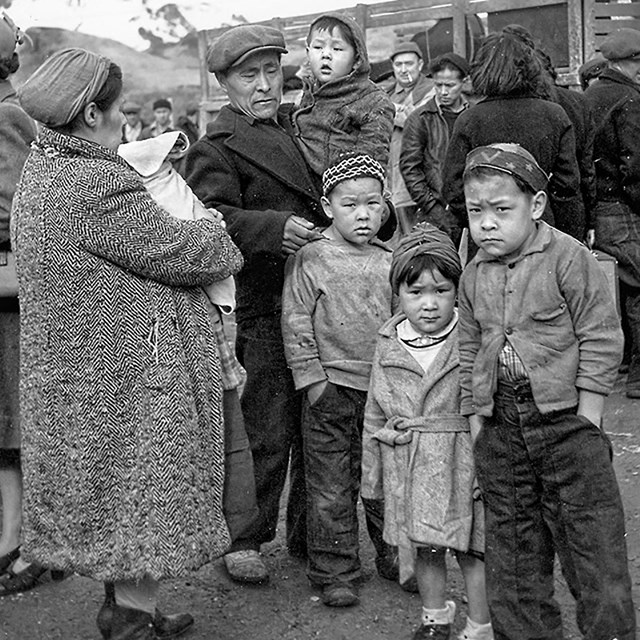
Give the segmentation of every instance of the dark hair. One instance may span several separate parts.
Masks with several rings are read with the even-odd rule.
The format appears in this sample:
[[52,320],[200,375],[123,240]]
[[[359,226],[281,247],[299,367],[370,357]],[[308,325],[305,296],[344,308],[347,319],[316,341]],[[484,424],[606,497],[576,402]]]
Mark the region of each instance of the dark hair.
[[322,16],[311,25],[306,41],[308,46],[310,43],[313,31],[321,31],[323,30],[332,33],[334,29],[337,29],[346,42],[357,52],[357,46],[352,32],[343,21],[331,16]]
[[444,278],[453,282],[457,290],[462,271],[461,267],[456,269],[450,260],[446,260],[436,255],[423,253],[410,258],[397,275],[395,279],[398,289],[403,282],[408,286],[413,285],[424,271],[428,271],[433,272],[436,268]]
[[489,97],[521,96],[544,97],[548,92],[548,86],[541,61],[535,51],[524,43],[520,37],[509,33],[500,33],[487,36],[477,51],[471,66],[471,78],[474,89],[477,93]]
[[[105,112],[114,104],[121,94],[123,85],[121,68],[116,64],[112,62],[109,67],[107,77],[103,85],[97,95],[91,100],[98,108],[101,112]],[[79,129],[83,120],[83,109],[70,122],[54,129],[60,132],[70,134]]]
[[14,51],[11,56],[5,57],[0,58],[0,79],[4,80],[14,73],[18,70],[20,65],[18,53]]
[[528,196],[532,197],[537,193],[534,189],[517,175],[512,174],[496,169],[489,167],[477,166],[470,169],[465,170],[463,176],[463,180],[465,184],[469,181],[473,179],[481,180],[483,178],[498,176],[508,176],[512,178],[521,192]]
[[461,69],[457,66],[451,62],[447,60],[441,60],[437,57],[432,63],[429,68],[429,75],[432,76],[442,71],[449,70],[458,73],[459,79],[462,80],[465,78],[465,75]]

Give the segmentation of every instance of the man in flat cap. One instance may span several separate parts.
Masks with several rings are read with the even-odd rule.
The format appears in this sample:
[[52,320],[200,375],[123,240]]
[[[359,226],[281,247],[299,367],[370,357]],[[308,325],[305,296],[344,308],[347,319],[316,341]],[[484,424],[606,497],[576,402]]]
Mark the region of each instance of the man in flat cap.
[[631,356],[625,392],[629,398],[640,398],[640,224],[638,216],[640,212],[640,85],[640,31],[623,27],[613,32],[602,42],[601,53],[608,62],[607,67],[583,94],[593,108],[596,131],[594,158],[596,170],[596,203],[593,216],[595,223],[595,246],[617,258],[619,265],[620,286],[628,328],[625,332],[627,354]]
[[283,34],[274,28],[258,25],[242,25],[230,29],[214,42],[208,51],[208,67],[227,94],[229,101],[209,125],[205,135],[191,147],[186,157],[185,172],[187,182],[205,205],[221,211],[227,224],[227,230],[242,252],[246,264],[237,278],[237,355],[248,374],[241,400],[244,418],[254,460],[259,518],[234,538],[232,548],[225,558],[225,565],[231,577],[239,581],[260,583],[268,580],[268,571],[259,552],[260,544],[274,540],[281,495],[291,457],[289,502],[287,512],[287,544],[291,554],[304,557],[306,553],[306,501],[301,442],[301,396],[295,390],[291,374],[286,364],[280,322],[285,259],[308,242],[321,237],[316,225],[327,225],[319,206],[321,194],[300,151],[294,142],[286,105],[281,106],[283,77],[280,58],[286,51]]
[[388,186],[392,195],[392,201],[395,206],[401,229],[405,225],[403,221],[415,211],[415,203],[406,188],[399,166],[402,138],[406,119],[414,110],[424,104],[433,94],[432,88],[434,84],[422,72],[424,66],[423,53],[415,42],[405,42],[397,45],[390,56],[395,82],[387,91],[395,107],[394,127],[391,140],[387,173]]
[[152,124],[145,128],[139,140],[143,140],[156,137],[164,133],[170,132],[175,130],[173,126],[172,118],[173,114],[173,107],[171,101],[166,98],[158,98],[153,103],[152,107],[154,118]]
[[141,106],[134,102],[129,100],[122,103],[121,110],[125,118],[125,122],[122,126],[122,143],[133,142],[140,139],[146,126],[140,116]]
[[446,217],[442,196],[443,168],[451,133],[457,117],[470,105],[463,92],[464,84],[469,72],[469,64],[464,58],[451,52],[440,55],[431,63],[430,72],[435,84],[435,95],[410,115],[406,122],[401,151],[400,168],[409,193],[417,205],[412,222],[428,221],[443,229],[447,228]]

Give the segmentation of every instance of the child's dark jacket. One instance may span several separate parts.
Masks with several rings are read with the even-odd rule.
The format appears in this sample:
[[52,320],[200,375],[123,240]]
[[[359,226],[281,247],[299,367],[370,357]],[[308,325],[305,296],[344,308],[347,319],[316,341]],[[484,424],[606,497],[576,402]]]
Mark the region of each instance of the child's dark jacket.
[[386,168],[387,164],[395,111],[393,103],[384,90],[369,79],[370,68],[364,34],[355,21],[341,13],[325,13],[344,24],[344,29],[352,33],[356,46],[356,52],[353,69],[348,75],[321,85],[314,80],[306,82],[299,110],[294,114],[293,119],[299,141],[307,162],[318,176],[343,152],[356,152],[369,154]]
[[406,317],[401,313],[392,318],[380,328],[366,406],[363,439],[363,468],[361,492],[364,498],[385,499],[384,536],[386,541],[400,547],[401,581],[406,573],[411,553],[407,548],[417,544],[483,551],[483,530],[481,518],[475,517],[472,498],[474,474],[471,439],[467,419],[460,414],[458,331],[457,327],[447,339],[427,372],[398,341],[396,327]]
[[578,405],[578,390],[582,389],[605,395],[609,394],[615,381],[622,353],[622,333],[612,294],[602,269],[589,250],[574,239],[540,221],[537,234],[531,246],[512,262],[505,263],[493,258],[481,249],[463,273],[459,289],[462,414],[491,416],[497,381],[497,365],[499,353],[508,339],[526,368],[536,406],[542,414]]

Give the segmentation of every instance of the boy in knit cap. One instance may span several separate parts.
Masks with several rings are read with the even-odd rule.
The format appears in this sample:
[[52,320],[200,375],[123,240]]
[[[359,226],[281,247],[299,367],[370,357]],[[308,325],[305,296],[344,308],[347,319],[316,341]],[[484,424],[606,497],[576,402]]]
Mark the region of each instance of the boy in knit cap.
[[[311,582],[322,588],[322,601],[329,606],[349,606],[359,602],[354,583],[360,576],[357,506],[360,484],[363,417],[377,330],[391,316],[391,291],[388,279],[391,251],[375,237],[382,223],[384,170],[371,156],[353,154],[344,157],[328,168],[323,175],[322,207],[333,223],[323,231],[323,237],[301,248],[288,262],[283,295],[282,325],[286,356],[297,389],[306,391],[303,412],[303,445],[308,497],[307,526],[308,573]],[[391,557],[393,550],[382,541],[381,514],[366,510],[368,530],[378,554],[376,563],[381,574],[381,563]]]
[[315,174],[320,178],[327,167],[337,159],[340,154],[354,151],[370,155],[383,166],[387,165],[395,111],[393,104],[384,91],[369,79],[370,68],[364,34],[356,22],[348,16],[338,13],[327,13],[317,18],[311,25],[307,40],[307,48],[311,77],[306,79],[299,110],[293,116],[295,127],[304,156]]
[[462,275],[459,292],[462,415],[469,415],[478,481],[485,500],[487,596],[496,640],[551,639],[562,638],[561,612],[553,598],[555,553],[577,604],[578,625],[585,639],[635,639],[635,619],[627,562],[623,509],[611,459],[611,444],[601,425],[605,398],[613,387],[622,353],[622,335],[615,305],[600,265],[584,245],[540,220],[546,205],[548,177],[528,151],[515,144],[496,144],[476,148],[467,155],[464,186],[470,233],[480,250]]

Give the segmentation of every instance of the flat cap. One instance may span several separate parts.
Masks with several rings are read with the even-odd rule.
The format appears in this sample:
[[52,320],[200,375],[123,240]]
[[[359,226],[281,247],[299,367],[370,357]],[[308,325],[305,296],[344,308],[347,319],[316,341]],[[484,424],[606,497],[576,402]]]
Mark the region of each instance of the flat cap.
[[446,64],[453,66],[459,70],[463,79],[470,74],[470,66],[467,60],[461,56],[452,52],[448,52],[438,56],[430,65],[431,73],[434,68],[439,68]]
[[423,54],[419,46],[413,41],[401,43],[396,46],[391,54],[389,58],[392,62],[396,55],[403,53],[413,53],[417,55],[420,59],[423,59]]
[[125,101],[122,105],[120,109],[122,113],[137,113],[141,111],[141,106],[134,102],[130,101]]
[[640,31],[629,28],[620,28],[609,34],[601,44],[601,52],[604,57],[609,60],[617,60],[635,58],[640,57]]
[[208,70],[213,73],[224,71],[235,65],[240,63],[249,56],[259,51],[274,51],[278,53],[287,53],[283,34],[279,30],[272,27],[260,25],[242,25],[231,28],[213,42],[209,48],[207,55]]
[[170,101],[168,99],[164,98],[159,98],[153,102],[152,109],[152,110],[161,109],[167,109],[172,111],[172,105]]

